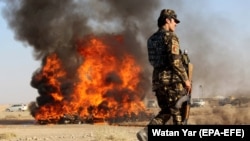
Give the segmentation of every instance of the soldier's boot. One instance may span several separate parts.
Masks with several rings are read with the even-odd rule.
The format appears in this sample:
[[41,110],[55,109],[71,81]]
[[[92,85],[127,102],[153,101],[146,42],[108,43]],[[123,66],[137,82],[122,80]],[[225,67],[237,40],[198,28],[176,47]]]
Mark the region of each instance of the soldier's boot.
[[[170,116],[169,114],[165,114],[163,115],[159,115],[152,119],[149,123],[149,125],[162,125],[166,122],[164,121],[163,120],[163,119],[167,121],[168,119],[169,121]],[[136,134],[139,141],[148,141],[148,127],[146,127],[144,128],[138,132],[136,133],[138,134]]]
[[136,133],[138,134],[136,134],[139,141],[148,141],[148,137],[147,128],[145,128],[143,129],[138,132]]

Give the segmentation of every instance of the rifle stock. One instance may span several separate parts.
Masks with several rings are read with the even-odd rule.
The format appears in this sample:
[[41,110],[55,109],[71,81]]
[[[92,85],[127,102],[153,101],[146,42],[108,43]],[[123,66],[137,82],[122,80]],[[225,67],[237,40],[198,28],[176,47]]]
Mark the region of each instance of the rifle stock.
[[189,97],[187,103],[185,107],[185,113],[183,121],[183,124],[186,125],[189,117],[191,104],[191,98],[192,84],[192,79],[193,69],[193,65],[194,64],[190,63],[188,65],[188,76],[191,83],[191,87],[190,91],[187,92],[187,96]]
[[193,70],[193,65],[194,64],[190,63],[188,65],[188,76],[190,81],[192,82],[192,78]]

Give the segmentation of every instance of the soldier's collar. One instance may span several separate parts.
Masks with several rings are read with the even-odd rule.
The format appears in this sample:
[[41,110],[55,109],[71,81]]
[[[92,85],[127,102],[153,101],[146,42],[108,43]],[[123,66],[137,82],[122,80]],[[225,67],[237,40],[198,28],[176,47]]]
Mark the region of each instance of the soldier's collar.
[[166,28],[160,27],[159,30],[160,31],[174,33],[170,31],[165,29]]

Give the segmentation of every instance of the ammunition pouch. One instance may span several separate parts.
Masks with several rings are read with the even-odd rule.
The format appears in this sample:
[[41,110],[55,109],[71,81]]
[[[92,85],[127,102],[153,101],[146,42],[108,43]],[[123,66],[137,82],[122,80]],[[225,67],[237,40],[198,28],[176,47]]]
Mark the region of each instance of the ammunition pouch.
[[168,86],[170,83],[171,77],[172,75],[170,71],[166,71],[164,70],[163,72],[159,73],[159,79],[162,83],[163,85]]
[[173,87],[175,84],[179,83],[183,83],[182,82],[178,75],[174,74],[173,71],[168,70],[164,69],[165,70],[160,70],[160,71],[158,70],[154,76],[153,81],[153,90],[155,90],[159,89],[164,88],[166,91],[168,87]]

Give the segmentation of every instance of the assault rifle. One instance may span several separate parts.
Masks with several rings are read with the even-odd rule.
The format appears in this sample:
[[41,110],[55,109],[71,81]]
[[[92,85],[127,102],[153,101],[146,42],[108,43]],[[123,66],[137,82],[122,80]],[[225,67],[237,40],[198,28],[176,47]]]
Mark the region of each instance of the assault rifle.
[[[191,90],[187,92],[187,94],[179,99],[176,104],[175,107],[180,109],[184,103],[185,102],[186,102],[184,106],[185,109],[182,118],[183,116],[183,120],[182,121],[184,125],[186,125],[189,117],[191,104]],[[193,65],[192,63],[188,63],[188,76],[191,83],[192,81]]]

